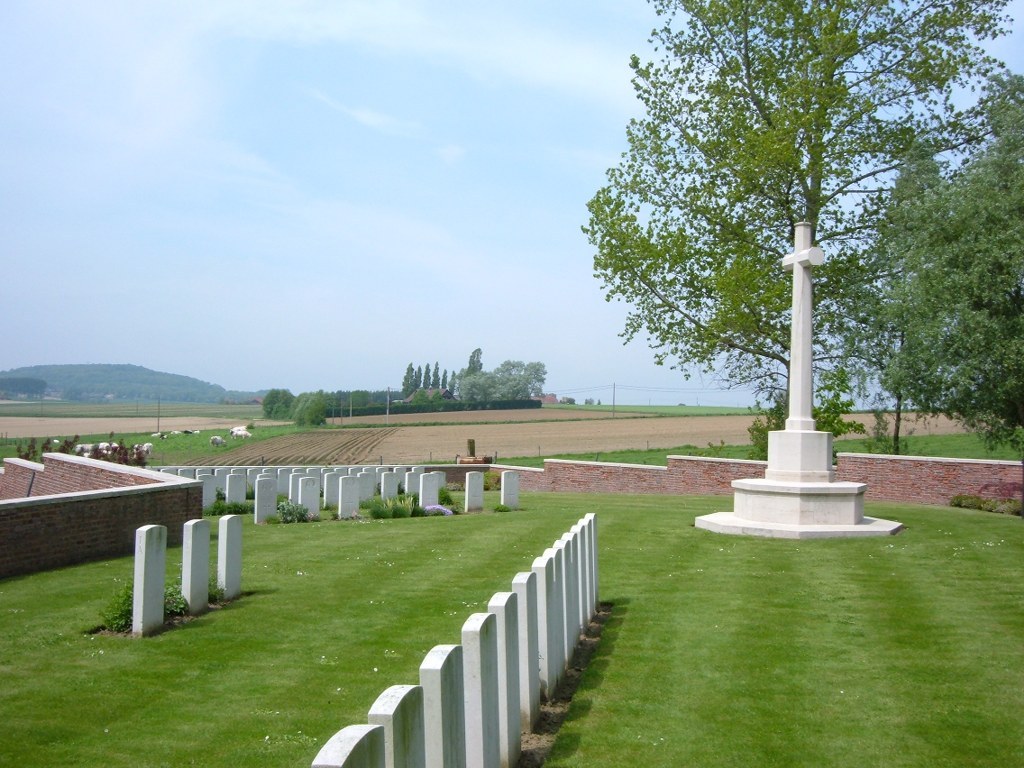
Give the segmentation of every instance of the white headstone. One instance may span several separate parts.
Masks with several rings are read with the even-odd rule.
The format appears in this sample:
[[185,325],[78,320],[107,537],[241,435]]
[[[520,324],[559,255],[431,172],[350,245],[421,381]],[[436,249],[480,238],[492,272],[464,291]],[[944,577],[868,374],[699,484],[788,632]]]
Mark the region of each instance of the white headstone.
[[484,472],[471,471],[466,473],[465,480],[465,505],[464,507],[466,512],[482,510],[484,505]]
[[518,764],[521,748],[520,709],[518,600],[515,592],[498,592],[493,595],[488,604],[488,612],[494,615],[497,623],[498,657],[499,733],[500,761],[502,768],[513,768]]
[[225,599],[233,599],[241,595],[242,543],[242,515],[225,515],[220,518],[218,530],[218,586],[224,590]]
[[393,471],[388,471],[380,474],[381,490],[381,495],[382,499],[388,499],[398,497],[398,490],[400,479],[399,474]]
[[271,517],[276,516],[277,500],[277,483],[276,478],[268,476],[262,476],[256,479],[255,491],[254,521],[258,524],[264,523]]
[[225,478],[225,498],[228,503],[243,503],[245,499],[247,487],[247,478],[245,474],[231,473]]
[[439,504],[439,497],[440,477],[435,473],[431,472],[420,475],[419,480],[419,505],[424,508]]
[[500,504],[516,510],[519,506],[519,472],[512,470],[506,470],[501,472],[501,479]]
[[420,681],[424,694],[424,719],[426,768],[466,768],[465,725],[465,708],[463,674],[463,654],[461,645],[438,645],[431,649],[420,666]]
[[383,726],[385,735],[385,768],[425,768],[423,688],[417,685],[396,685],[388,688],[380,695],[371,707],[368,714],[368,723]]
[[164,619],[164,603],[167,533],[166,527],[159,525],[147,525],[136,529],[135,546],[132,632],[136,635],[151,635],[162,627]]
[[340,482],[338,517],[340,519],[346,519],[355,517],[358,513],[361,498],[360,479],[356,476],[349,475],[341,477]]
[[495,617],[488,613],[475,613],[468,618],[462,627],[463,666],[466,730],[466,764],[473,768],[500,768],[500,740],[498,674],[497,628]]
[[519,631],[520,729],[524,732],[531,732],[540,715],[540,688],[538,622],[537,575],[533,571],[517,573],[512,582],[513,591],[516,593]]
[[188,520],[184,526],[182,556],[182,594],[188,606],[189,613],[195,615],[207,610],[209,602],[209,571],[210,523],[208,519]]
[[385,768],[385,748],[384,727],[377,725],[361,724],[347,726],[336,733],[326,742],[312,762],[311,768]]

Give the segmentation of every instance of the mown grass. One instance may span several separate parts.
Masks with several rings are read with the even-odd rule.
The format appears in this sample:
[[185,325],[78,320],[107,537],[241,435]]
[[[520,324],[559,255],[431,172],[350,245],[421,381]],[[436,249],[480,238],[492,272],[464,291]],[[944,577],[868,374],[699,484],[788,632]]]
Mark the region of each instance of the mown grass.
[[[521,512],[364,523],[328,523],[244,528],[243,599],[181,627],[146,640],[87,634],[120,580],[131,578],[131,559],[118,559],[0,582],[0,717],[5,725],[0,764],[305,766],[338,727],[361,720],[377,695],[390,684],[416,682],[419,663],[433,644],[457,642],[462,623],[584,513],[597,512],[601,598],[612,603],[611,617],[547,764],[557,766],[1007,766],[1024,764],[1024,579],[1024,527],[1019,519],[946,508],[868,504],[868,513],[901,520],[909,527],[896,538],[792,542],[718,536],[692,527],[694,516],[727,507],[726,498],[525,494]],[[168,570],[175,573],[181,553],[171,550]]]
[[617,404],[588,405],[544,404],[543,409],[578,411],[594,411],[599,412],[632,413],[665,416],[747,415],[751,412],[751,408],[744,406],[709,406],[665,405],[653,406]]
[[[667,466],[667,457],[672,455],[701,456],[735,459],[749,459],[750,445],[709,445],[700,447],[689,444],[668,449],[628,450],[553,455],[544,457],[502,457],[502,464],[530,467],[542,467],[546,458],[586,461],[596,461],[661,466]],[[1018,461],[1022,458],[1006,447],[992,449],[987,446],[980,437],[974,434],[953,434],[949,435],[919,435],[901,438],[901,455],[973,459],[992,459]],[[843,439],[833,442],[837,452],[864,453],[879,452],[869,439]]]

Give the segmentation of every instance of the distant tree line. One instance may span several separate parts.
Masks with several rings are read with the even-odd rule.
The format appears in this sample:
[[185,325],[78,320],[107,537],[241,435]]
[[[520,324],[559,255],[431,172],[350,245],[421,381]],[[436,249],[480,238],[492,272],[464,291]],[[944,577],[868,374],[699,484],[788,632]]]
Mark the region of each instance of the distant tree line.
[[47,385],[43,379],[28,377],[5,377],[0,379],[0,398],[14,398],[22,396],[27,397],[37,397],[41,398],[46,391]]
[[[335,392],[317,391],[295,395],[288,390],[278,388],[267,391],[263,399],[262,409],[264,418],[311,426],[325,424],[328,418],[362,415],[381,415],[387,413],[420,413],[465,410],[530,408],[541,406],[538,397],[543,394],[547,368],[540,362],[505,361],[492,371],[484,371],[482,361],[482,350],[478,348],[471,353],[467,365],[457,372],[442,371],[438,362],[414,367],[410,362],[401,388],[378,390],[340,390]],[[443,396],[446,389],[453,397]]]

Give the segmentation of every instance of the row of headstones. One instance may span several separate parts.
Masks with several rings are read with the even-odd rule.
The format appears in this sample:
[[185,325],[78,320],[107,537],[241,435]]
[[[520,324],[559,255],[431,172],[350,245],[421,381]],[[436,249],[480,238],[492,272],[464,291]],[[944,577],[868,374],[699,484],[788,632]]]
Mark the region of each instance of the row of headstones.
[[[219,489],[228,503],[245,501],[248,485],[255,489],[255,523],[261,523],[276,514],[277,498],[281,494],[315,514],[325,507],[337,507],[337,518],[353,518],[358,512],[360,502],[373,497],[379,487],[381,497],[386,499],[398,496],[400,487],[418,495],[420,506],[425,507],[438,504],[440,489],[447,484],[444,471],[427,472],[424,467],[391,467],[374,465],[349,467],[164,467],[161,471],[203,481],[203,508],[212,505]],[[468,512],[483,509],[484,472],[466,472],[464,509]],[[500,503],[512,509],[519,507],[519,472],[506,470],[501,473]]]
[[[132,632],[136,635],[150,635],[162,628],[165,619],[164,608],[167,538],[167,528],[162,525],[147,525],[136,529],[133,592]],[[191,615],[199,614],[207,610],[209,599],[210,520],[206,519],[189,520],[184,524],[182,554],[182,593]],[[224,592],[225,599],[235,599],[241,592],[242,552],[242,517],[238,515],[225,515],[219,519],[217,567],[217,584]]]
[[346,726],[331,737],[313,761],[312,768],[506,768],[517,765],[521,752],[521,733],[531,731],[538,722],[541,701],[549,698],[564,675],[578,640],[596,611],[598,593],[596,515],[586,515],[532,563],[531,571],[515,574],[511,591],[498,592],[489,600],[487,612],[471,614],[461,629],[461,645],[436,645],[426,656],[419,669],[419,685],[395,685],[385,690],[368,710],[368,723]]

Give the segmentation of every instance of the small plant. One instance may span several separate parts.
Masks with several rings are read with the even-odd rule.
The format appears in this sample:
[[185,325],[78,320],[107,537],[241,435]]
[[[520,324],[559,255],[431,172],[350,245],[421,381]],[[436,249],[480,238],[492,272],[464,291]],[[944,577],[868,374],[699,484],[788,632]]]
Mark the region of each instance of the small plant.
[[494,508],[494,512],[501,513],[508,512],[512,511],[511,507],[498,503]]
[[121,633],[131,631],[133,624],[133,584],[129,582],[123,586],[112,598],[101,614],[103,625],[109,631]]
[[393,510],[386,502],[386,501],[377,496],[361,501],[360,504],[360,509],[364,510],[368,515],[374,519],[390,519],[393,515]]
[[453,510],[444,506],[439,504],[435,505],[430,505],[424,508],[424,516],[449,516],[454,514]]
[[279,522],[285,524],[291,523],[319,521],[319,514],[315,512],[311,512],[303,505],[285,500],[278,503],[277,508],[277,515]]
[[204,516],[221,516],[231,514],[239,514],[243,515],[252,514],[254,509],[254,502],[227,502],[222,499],[218,499],[203,510]]
[[188,614],[188,605],[182,591],[182,586],[180,580],[172,584],[166,586],[164,597],[164,612],[165,616],[183,616]]
[[444,505],[451,507],[454,503],[454,499],[450,490],[446,487],[442,487],[438,489],[438,503]]

